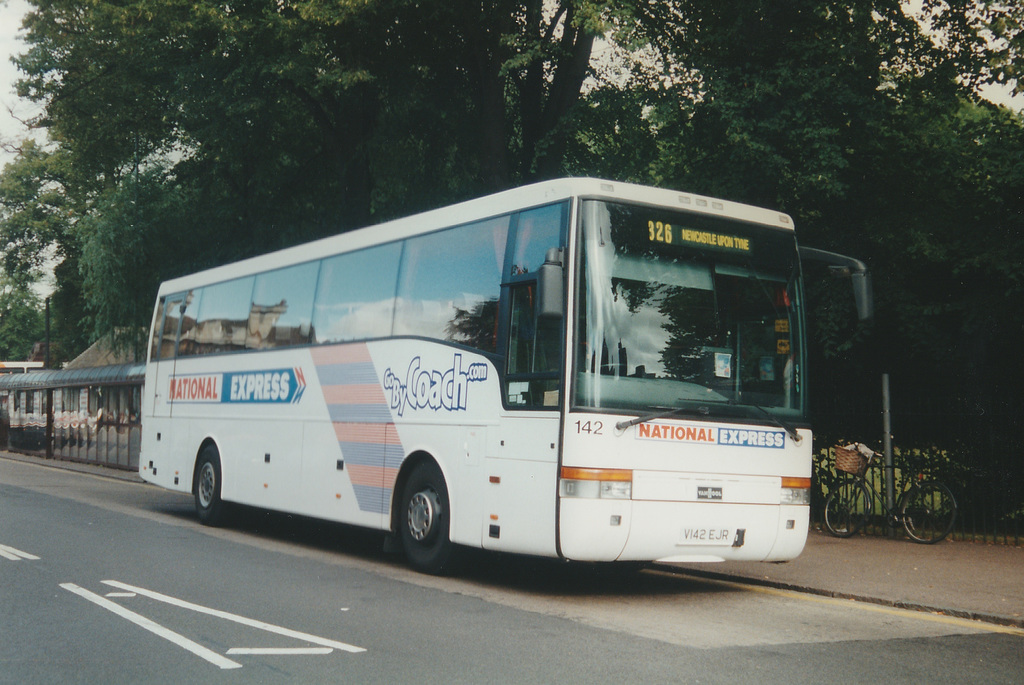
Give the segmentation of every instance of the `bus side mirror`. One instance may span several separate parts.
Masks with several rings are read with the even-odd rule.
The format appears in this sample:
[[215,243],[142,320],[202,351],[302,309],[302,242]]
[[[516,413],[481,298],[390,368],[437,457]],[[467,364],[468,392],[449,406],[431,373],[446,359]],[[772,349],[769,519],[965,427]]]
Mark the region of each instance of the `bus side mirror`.
[[562,250],[558,248],[551,248],[546,251],[545,261],[537,271],[537,318],[561,318],[564,314],[564,296],[563,289],[564,277],[562,261]]
[[870,272],[866,271],[859,273],[855,272],[850,274],[851,281],[859,320],[863,321],[872,319],[874,315],[874,309],[873,286]]
[[859,320],[864,321],[873,318],[874,311],[873,287],[870,273],[865,264],[861,261],[851,257],[823,250],[800,246],[798,251],[802,261],[818,262],[826,264],[835,277],[843,278],[850,277]]

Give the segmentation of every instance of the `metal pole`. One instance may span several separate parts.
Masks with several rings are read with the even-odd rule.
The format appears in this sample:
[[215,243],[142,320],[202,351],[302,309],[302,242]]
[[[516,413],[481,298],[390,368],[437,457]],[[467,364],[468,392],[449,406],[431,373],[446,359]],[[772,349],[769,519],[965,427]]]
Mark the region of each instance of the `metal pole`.
[[46,404],[45,449],[46,459],[54,459],[54,428],[53,389],[46,389],[44,395]]
[[[891,406],[889,380],[889,376],[886,372],[882,375],[883,427],[883,449],[885,462],[884,477],[884,482],[886,505],[891,512],[895,506],[895,496],[894,473],[891,433],[891,416],[890,412]],[[893,526],[891,519],[887,525]]]
[[45,299],[45,355],[44,368],[49,369],[50,367],[50,296]]
[[[54,423],[53,400],[53,389],[47,389],[44,394],[46,403],[45,449],[46,459],[53,459],[54,455]],[[45,300],[45,346],[44,369],[50,369],[50,299],[48,296]]]

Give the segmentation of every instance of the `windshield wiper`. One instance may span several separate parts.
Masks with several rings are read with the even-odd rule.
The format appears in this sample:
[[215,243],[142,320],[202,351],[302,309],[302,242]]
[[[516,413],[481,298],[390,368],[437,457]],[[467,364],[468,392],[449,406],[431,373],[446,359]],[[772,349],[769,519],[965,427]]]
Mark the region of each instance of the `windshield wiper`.
[[661,418],[686,414],[705,416],[710,415],[710,408],[706,406],[701,406],[696,408],[685,407],[667,408],[651,414],[634,418],[630,420],[617,422],[615,425],[616,430],[621,431],[632,426]]
[[759,405],[755,404],[748,404],[742,406],[748,406],[757,410],[765,417],[774,424],[787,432],[793,440],[795,444],[799,445],[804,438],[789,424]]

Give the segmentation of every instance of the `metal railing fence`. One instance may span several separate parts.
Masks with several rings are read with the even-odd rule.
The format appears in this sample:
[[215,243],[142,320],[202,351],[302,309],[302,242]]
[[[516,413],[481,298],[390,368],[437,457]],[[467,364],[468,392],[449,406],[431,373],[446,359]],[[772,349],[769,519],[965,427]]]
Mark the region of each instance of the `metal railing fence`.
[[[915,388],[894,377],[891,386],[891,426],[896,498],[909,486],[908,479],[918,478],[940,480],[952,490],[960,508],[953,534],[955,538],[1020,545],[1024,528],[1024,415],[1020,404],[1008,398],[982,402],[958,393]],[[864,385],[816,397],[812,411],[815,427],[815,467],[812,497],[812,520],[820,524],[823,505],[830,484],[835,476],[833,445],[861,441],[881,452],[883,443],[881,381],[872,388]],[[867,474],[877,492],[884,493],[882,468],[874,467]],[[877,517],[867,532],[884,533],[887,529],[885,521]],[[875,502],[875,513],[882,512],[880,504]]]

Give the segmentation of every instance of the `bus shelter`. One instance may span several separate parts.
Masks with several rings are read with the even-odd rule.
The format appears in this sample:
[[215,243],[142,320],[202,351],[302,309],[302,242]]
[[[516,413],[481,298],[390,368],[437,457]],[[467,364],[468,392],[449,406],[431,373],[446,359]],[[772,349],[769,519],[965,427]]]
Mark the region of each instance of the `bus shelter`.
[[141,394],[145,371],[145,365],[119,364],[99,367],[38,371],[0,376],[0,448],[53,458],[134,470],[138,469],[141,440]]

